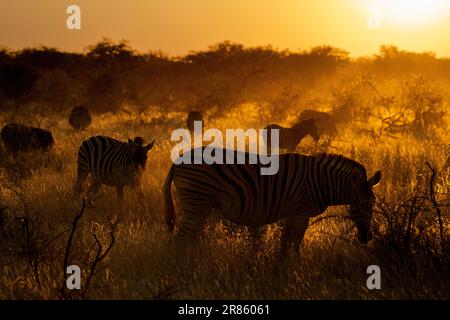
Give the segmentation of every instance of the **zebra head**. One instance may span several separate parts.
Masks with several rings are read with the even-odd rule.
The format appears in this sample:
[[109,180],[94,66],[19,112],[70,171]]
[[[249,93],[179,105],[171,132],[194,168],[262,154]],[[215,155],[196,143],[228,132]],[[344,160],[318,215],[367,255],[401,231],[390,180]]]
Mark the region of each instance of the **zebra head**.
[[131,150],[132,155],[131,156],[132,164],[134,167],[142,170],[145,169],[147,158],[147,154],[149,150],[151,150],[155,142],[155,140],[154,140],[149,144],[145,146],[143,146],[144,139],[140,137],[136,137],[133,139],[128,139],[128,144]]
[[317,125],[318,119],[313,118],[315,119],[309,119],[301,121],[294,126],[295,129],[295,127],[302,132],[301,136],[305,136],[309,134],[315,141],[319,141],[320,137],[319,131]]
[[318,119],[309,119],[311,120],[306,120],[308,121],[307,125],[310,136],[316,141],[320,140],[320,136],[317,125]]
[[357,228],[357,235],[358,239],[361,243],[366,244],[370,240],[371,236],[370,230],[371,224],[373,207],[375,203],[375,196],[372,189],[374,187],[380,182],[382,176],[381,171],[377,171],[370,179],[361,183],[361,179],[353,179],[352,184],[353,188],[352,193],[354,197],[350,206],[350,218],[355,224]]

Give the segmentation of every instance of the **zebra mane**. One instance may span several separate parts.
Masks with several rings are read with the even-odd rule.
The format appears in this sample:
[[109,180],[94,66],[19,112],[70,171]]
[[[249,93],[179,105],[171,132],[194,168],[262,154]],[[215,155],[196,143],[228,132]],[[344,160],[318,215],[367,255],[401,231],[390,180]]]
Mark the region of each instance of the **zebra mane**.
[[347,166],[348,165],[356,169],[361,173],[362,177],[366,179],[367,181],[367,174],[366,170],[364,166],[358,162],[354,160],[341,155],[326,153],[320,153],[315,156],[320,162],[324,160],[328,162],[335,162],[333,163],[341,162],[345,162]]

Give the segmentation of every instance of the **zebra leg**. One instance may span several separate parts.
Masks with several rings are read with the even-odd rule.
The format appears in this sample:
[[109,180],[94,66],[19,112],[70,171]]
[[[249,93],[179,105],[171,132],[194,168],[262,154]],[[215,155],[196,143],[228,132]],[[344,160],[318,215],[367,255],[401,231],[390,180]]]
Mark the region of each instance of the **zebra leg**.
[[117,205],[119,209],[119,213],[121,217],[123,214],[123,208],[124,190],[124,186],[120,185],[121,186],[116,186],[117,200]]
[[144,212],[146,211],[146,201],[144,201],[145,197],[145,196],[142,185],[143,184],[139,183],[132,186],[132,187],[137,196],[137,202],[139,209],[140,210]]
[[88,172],[78,170],[77,175],[76,181],[74,185],[73,192],[74,197],[79,198],[81,194],[82,190],[82,187],[89,174]]
[[309,217],[302,215],[292,217],[288,218],[282,234],[281,244],[280,257],[282,259],[286,258],[288,254],[290,249],[295,249],[295,252],[298,252],[309,222]]
[[121,204],[122,204],[124,196],[124,186],[116,186],[117,199],[120,205]]
[[102,183],[97,179],[93,179],[92,184],[89,189],[87,193],[88,199],[90,203],[92,199],[93,198],[100,188]]
[[176,242],[182,242],[185,244],[188,242],[195,242],[198,238],[203,228],[207,215],[211,209],[207,207],[201,208],[198,207],[193,210],[184,210],[183,216],[179,230],[176,236]]

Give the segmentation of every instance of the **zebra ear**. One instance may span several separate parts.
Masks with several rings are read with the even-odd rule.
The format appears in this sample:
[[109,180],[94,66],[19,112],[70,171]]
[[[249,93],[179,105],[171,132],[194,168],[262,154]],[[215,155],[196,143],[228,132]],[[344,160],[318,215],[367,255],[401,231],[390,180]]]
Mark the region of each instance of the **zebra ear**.
[[378,185],[382,177],[382,175],[381,171],[377,171],[368,181],[369,188],[370,187],[374,187]]
[[144,150],[147,152],[152,149],[156,140],[153,140],[151,143],[144,147]]

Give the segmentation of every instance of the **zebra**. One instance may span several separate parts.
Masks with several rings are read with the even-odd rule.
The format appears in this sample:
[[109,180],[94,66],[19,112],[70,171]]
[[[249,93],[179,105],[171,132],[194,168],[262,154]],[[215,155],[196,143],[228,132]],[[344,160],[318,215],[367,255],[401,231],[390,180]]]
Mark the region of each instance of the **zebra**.
[[117,194],[117,198],[122,204],[124,186],[132,186],[141,197],[143,195],[141,179],[146,166],[147,157],[147,153],[154,146],[155,140],[146,146],[143,145],[144,139],[139,136],[124,142],[105,136],[93,136],[84,141],[81,145],[78,152],[77,171],[77,177],[74,186],[74,195],[78,197],[81,195],[83,184],[90,173],[93,177],[93,182],[88,193],[95,194],[102,184],[116,187]]
[[300,114],[297,121],[304,121],[312,119],[316,119],[316,123],[318,130],[319,137],[324,134],[328,134],[331,138],[337,135],[337,129],[335,123],[336,123],[335,119],[332,114],[325,112],[318,111],[310,109],[304,109]]
[[[215,209],[227,220],[239,225],[255,228],[286,219],[286,223],[283,232],[280,252],[282,257],[293,245],[298,251],[308,225],[309,219],[322,213],[330,206],[339,205],[350,205],[350,219],[356,224],[358,240],[365,245],[371,237],[370,229],[375,198],[372,188],[381,181],[381,171],[377,171],[371,178],[367,179],[366,169],[361,164],[344,156],[324,153],[313,156],[308,156],[292,153],[279,155],[279,171],[274,175],[260,175],[261,164],[249,164],[248,159],[251,154],[244,152],[247,164],[172,164],[163,186],[164,210],[165,223],[169,233],[173,233],[177,223],[177,217],[172,199],[171,186],[173,182],[184,215],[175,237],[177,241],[196,238],[211,209]],[[237,158],[239,151],[223,149],[224,163],[227,156]],[[187,156],[193,156],[196,149],[192,149]]]
[[37,150],[47,152],[51,150],[54,144],[53,136],[51,132],[40,128],[27,126],[16,123],[9,123],[2,128],[1,133],[1,140],[5,149],[5,154],[16,157],[19,152],[33,151]]
[[295,152],[297,147],[300,143],[302,139],[308,135],[314,138],[313,139],[317,141],[320,137],[318,133],[315,119],[308,119],[308,120],[297,122],[293,127],[289,128],[285,128],[276,124],[271,124],[264,128],[267,130],[267,136],[263,135],[264,140],[269,150],[271,146],[271,130],[275,129],[279,130],[279,149],[285,149],[289,152]]
[[189,131],[192,132],[194,131],[194,121],[203,121],[201,112],[197,111],[192,111],[188,113],[188,114],[186,122],[186,126]]
[[90,125],[92,121],[92,119],[88,109],[84,106],[75,106],[71,111],[68,119],[70,124],[74,129],[82,131]]

